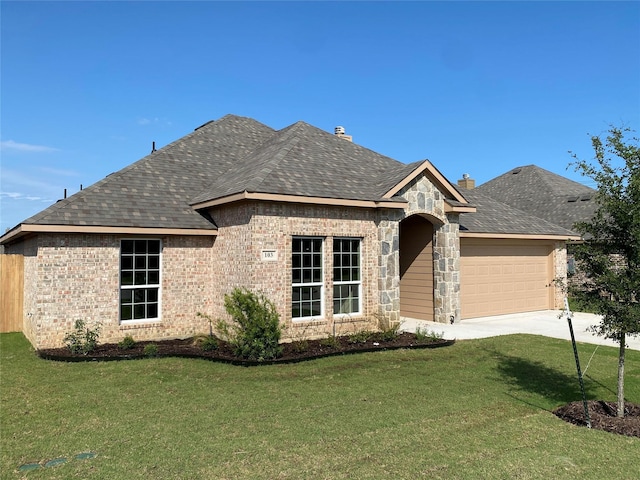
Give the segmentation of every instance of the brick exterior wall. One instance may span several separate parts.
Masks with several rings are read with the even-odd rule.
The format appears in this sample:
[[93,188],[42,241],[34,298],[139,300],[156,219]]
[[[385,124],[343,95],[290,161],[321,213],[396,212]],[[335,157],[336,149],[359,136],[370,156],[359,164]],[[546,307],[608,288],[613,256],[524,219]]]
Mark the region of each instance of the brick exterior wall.
[[[334,333],[346,333],[366,326],[370,328],[376,321],[379,299],[377,282],[367,280],[378,278],[379,245],[377,223],[378,211],[370,209],[262,202],[245,202],[209,211],[219,228],[213,255],[213,262],[220,276],[226,280],[213,285],[216,299],[207,313],[215,318],[226,317],[222,300],[235,287],[246,287],[253,291],[265,294],[276,306],[284,327],[283,335],[285,339],[310,338]],[[324,317],[311,321],[291,320],[292,272],[292,239],[296,236],[323,237]],[[334,237],[361,238],[362,314],[339,318],[333,316],[332,250]],[[262,260],[263,250],[275,251],[275,260]]]
[[[214,319],[225,318],[224,296],[238,286],[265,294],[276,305],[284,327],[284,339],[311,338],[375,327],[382,322],[400,321],[399,243],[399,222],[412,215],[422,215],[433,224],[434,317],[439,323],[460,319],[460,249],[458,215],[445,213],[444,196],[427,178],[420,176],[398,192],[409,202],[406,209],[379,209],[247,201],[213,208],[209,211],[218,226],[217,237],[185,236],[156,236],[162,243],[161,320],[157,321],[119,322],[119,281],[120,239],[133,237],[110,235],[39,234],[7,248],[7,253],[22,253],[25,257],[24,333],[36,348],[62,346],[64,334],[71,330],[76,319],[102,324],[100,342],[118,342],[128,334],[138,341],[182,337],[208,332],[208,322],[196,314],[201,311]],[[291,319],[292,273],[292,239],[296,236],[323,237],[324,275],[324,316],[311,322]],[[340,317],[333,316],[333,237],[361,238],[362,314]],[[563,242],[557,242],[554,251],[554,271],[557,277],[566,276],[566,253]],[[262,258],[263,250],[275,253],[271,259]],[[556,303],[561,307],[561,299],[556,292]]]
[[25,242],[21,248],[25,257],[24,333],[36,348],[63,346],[63,338],[73,327],[75,320],[82,319],[92,325],[99,323],[101,327],[100,342],[118,342],[126,335],[131,335],[137,340],[145,340],[180,337],[206,332],[208,328],[207,322],[195,314],[213,301],[209,291],[214,271],[210,262],[213,240],[209,237],[162,237],[162,320],[158,322],[119,322],[119,261],[120,239],[125,237],[109,235],[64,235],[42,234]]

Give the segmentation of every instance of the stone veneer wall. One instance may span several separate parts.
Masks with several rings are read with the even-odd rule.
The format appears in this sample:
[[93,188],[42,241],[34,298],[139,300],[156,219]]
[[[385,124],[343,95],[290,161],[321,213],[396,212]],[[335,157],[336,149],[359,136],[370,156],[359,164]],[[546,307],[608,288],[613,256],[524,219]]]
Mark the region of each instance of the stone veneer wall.
[[120,239],[125,237],[109,235],[84,235],[42,234],[24,243],[25,273],[24,333],[36,348],[63,346],[64,335],[73,328],[75,320],[81,319],[93,324],[97,322],[101,324],[100,342],[116,342],[129,334],[136,340],[147,340],[185,336],[207,331],[208,326],[205,320],[196,316],[197,312],[206,307],[210,300],[207,292],[211,284],[212,272],[210,259],[213,241],[211,237],[163,237],[162,264],[161,321],[119,323],[119,259]]
[[[216,267],[216,273],[226,280],[213,286],[217,300],[212,306],[211,315],[216,318],[226,316],[221,298],[235,287],[246,287],[253,291],[262,293],[275,304],[285,328],[283,335],[285,339],[308,338],[335,333],[340,334],[355,330],[375,321],[379,299],[377,282],[366,280],[378,278],[379,241],[376,222],[377,211],[369,209],[263,202],[245,202],[213,209],[209,211],[219,228],[213,255],[213,263]],[[293,236],[310,236],[323,237],[324,283],[324,318],[310,321],[294,321],[291,317],[291,262],[292,240]],[[332,266],[333,262],[333,237],[346,237],[361,238],[362,284],[362,315],[337,318],[333,316]],[[269,261],[262,259],[262,250],[276,251],[276,258]]]
[[459,214],[445,214],[445,200],[443,194],[424,176],[420,176],[404,187],[398,194],[408,201],[408,205],[404,212],[404,219],[415,214],[425,216],[434,226],[433,250],[434,296],[434,321],[442,323],[447,323],[460,320],[460,252],[459,229]]
[[556,283],[560,283],[560,285],[567,285],[567,258],[568,260],[566,242],[563,241],[559,242],[555,242],[553,246],[553,281],[549,288],[554,288],[554,308],[559,309],[564,309],[564,298],[566,294],[563,288],[557,285]]

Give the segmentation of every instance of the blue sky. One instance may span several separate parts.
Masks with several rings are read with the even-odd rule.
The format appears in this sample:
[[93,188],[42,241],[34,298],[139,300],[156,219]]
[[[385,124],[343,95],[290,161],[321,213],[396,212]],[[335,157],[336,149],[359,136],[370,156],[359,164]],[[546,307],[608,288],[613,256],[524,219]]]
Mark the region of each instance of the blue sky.
[[339,124],[361,145],[406,163],[428,158],[453,182],[467,172],[480,184],[517,166],[534,164],[585,183],[568,167],[570,149],[586,160],[592,157],[589,134],[603,134],[611,123],[640,130],[640,2],[67,2],[1,2],[1,233],[62,198],[65,187],[70,195],[150,153],[153,140],[159,148],[185,135],[203,123],[230,113],[252,117],[278,130],[300,119],[330,132]]

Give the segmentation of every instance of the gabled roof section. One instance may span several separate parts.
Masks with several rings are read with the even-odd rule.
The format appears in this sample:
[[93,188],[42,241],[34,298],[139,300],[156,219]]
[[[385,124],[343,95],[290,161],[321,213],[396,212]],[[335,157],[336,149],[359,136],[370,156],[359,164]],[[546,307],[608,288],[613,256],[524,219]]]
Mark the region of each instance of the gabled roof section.
[[476,212],[472,214],[462,213],[460,217],[460,230],[461,236],[481,236],[485,234],[492,237],[508,236],[519,236],[537,238],[554,238],[579,240],[579,235],[572,231],[523,211],[502,203],[480,192],[476,189],[464,191],[468,199],[476,208]]
[[515,168],[479,186],[474,190],[501,202],[568,229],[572,229],[575,223],[579,221],[585,221],[591,218],[596,208],[595,196],[596,190],[541,168],[534,165],[529,165]]
[[380,179],[392,175],[399,178],[397,172],[406,170],[407,165],[300,121],[275,133],[220,176],[204,190],[192,199],[191,204],[198,209],[223,202],[225,198],[231,199],[244,192],[255,194],[268,194],[284,196],[379,202],[384,199],[385,188],[381,188]]
[[385,198],[391,198],[406,185],[421,174],[425,174],[438,188],[447,198],[463,204],[468,203],[464,196],[449,182],[429,160],[425,160],[421,162],[415,162],[406,167],[413,167],[410,171],[407,169],[402,173],[407,173],[401,180],[396,182],[384,195]]
[[221,169],[228,169],[273,134],[274,130],[250,118],[228,115],[218,120],[204,125],[195,131],[68,198],[60,201],[21,223],[20,228],[29,232],[29,225],[37,225],[91,227],[105,227],[202,230],[216,231],[216,227],[210,218],[193,210],[188,204],[194,193],[205,188]]

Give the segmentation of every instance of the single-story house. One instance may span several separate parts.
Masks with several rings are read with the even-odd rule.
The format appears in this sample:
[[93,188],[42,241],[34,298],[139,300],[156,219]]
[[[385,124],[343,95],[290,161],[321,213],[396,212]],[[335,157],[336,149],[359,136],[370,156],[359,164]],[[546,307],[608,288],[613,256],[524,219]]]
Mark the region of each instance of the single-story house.
[[566,276],[566,241],[576,233],[474,192],[452,184],[428,160],[405,164],[358,145],[338,126],[334,135],[300,121],[278,131],[250,118],[228,115],[199,127],[189,134],[24,221],[0,237],[6,253],[24,256],[23,332],[36,348],[59,346],[76,319],[101,322],[101,342],[118,341],[128,334],[137,340],[183,337],[208,331],[208,324],[198,311],[214,318],[224,316],[223,296],[237,286],[263,293],[276,304],[288,338],[342,333],[381,321],[392,322],[408,317],[448,323],[475,316],[556,308],[561,302],[551,280]]

